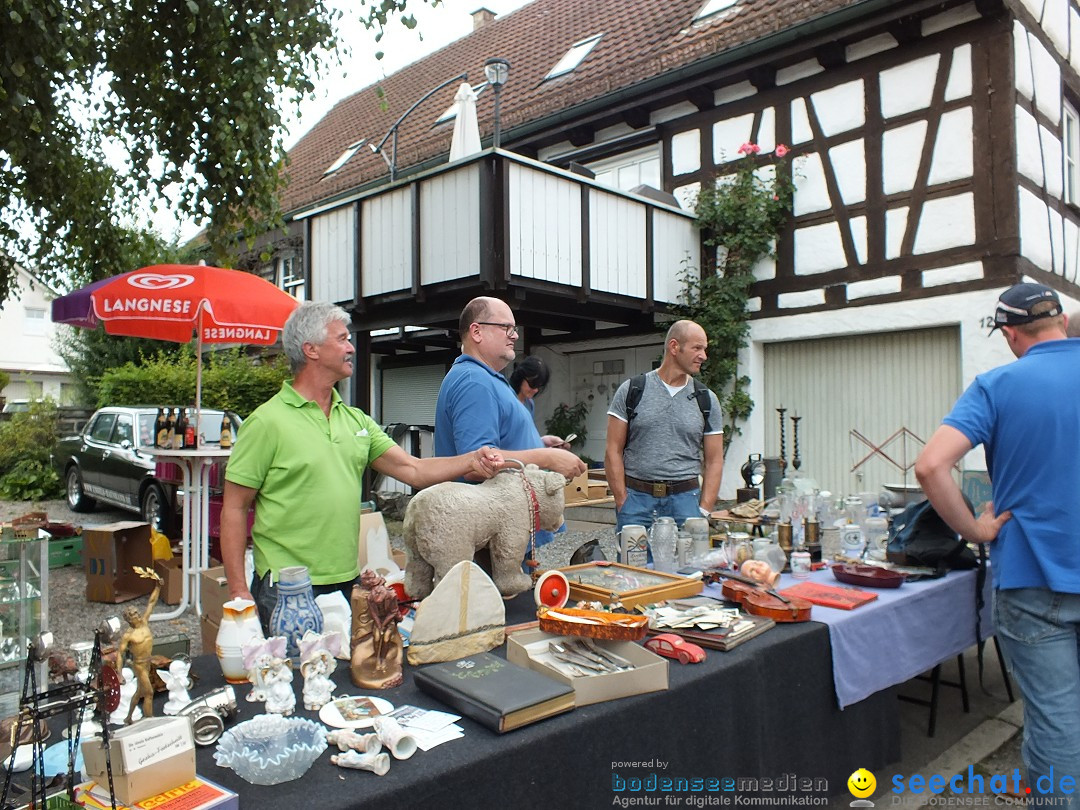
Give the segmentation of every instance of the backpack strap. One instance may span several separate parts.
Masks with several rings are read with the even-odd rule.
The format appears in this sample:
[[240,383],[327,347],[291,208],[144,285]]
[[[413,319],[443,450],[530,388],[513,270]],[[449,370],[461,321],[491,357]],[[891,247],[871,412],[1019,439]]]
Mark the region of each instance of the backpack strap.
[[693,379],[696,400],[703,417],[704,423],[703,433],[707,433],[711,431],[710,415],[711,411],[711,399],[708,387],[706,386],[696,378]]
[[636,409],[642,397],[646,379],[646,375],[643,373],[631,378],[625,401],[625,405],[627,416],[627,425],[632,421],[636,413]]

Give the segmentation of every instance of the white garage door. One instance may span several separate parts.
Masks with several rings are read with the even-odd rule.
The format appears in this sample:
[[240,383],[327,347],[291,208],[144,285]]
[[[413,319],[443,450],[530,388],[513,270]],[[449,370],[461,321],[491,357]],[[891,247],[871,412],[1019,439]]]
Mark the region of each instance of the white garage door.
[[403,423],[411,425],[434,426],[437,395],[447,367],[442,364],[435,365],[382,369],[382,424]]
[[765,456],[779,456],[780,446],[779,407],[786,407],[785,424],[789,471],[795,454],[792,416],[798,416],[800,472],[817,480],[819,487],[839,495],[854,492],[879,492],[884,483],[905,483],[903,467],[908,467],[906,483],[915,484],[912,466],[923,444],[934,432],[961,392],[960,343],[958,327],[939,328],[770,344],[765,346],[765,401],[754,405],[766,412]]

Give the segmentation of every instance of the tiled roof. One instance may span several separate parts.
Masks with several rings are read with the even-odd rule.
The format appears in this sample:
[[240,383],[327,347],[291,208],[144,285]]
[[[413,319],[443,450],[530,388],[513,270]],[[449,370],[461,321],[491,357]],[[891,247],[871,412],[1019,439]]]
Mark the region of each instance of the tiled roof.
[[[496,55],[511,61],[510,78],[501,95],[502,132],[598,98],[735,47],[762,38],[864,0],[741,0],[728,10],[696,23],[691,22],[705,0],[535,0],[527,5],[486,25],[381,81],[339,102],[290,152],[290,183],[282,195],[283,210],[290,211],[330,198],[389,174],[384,160],[365,146],[339,170],[329,176],[323,173],[349,145],[363,137],[377,144],[402,112],[438,84],[466,70],[473,85],[483,81],[483,61]],[[457,83],[452,83],[411,114],[399,130],[397,165],[401,170],[449,151],[453,122],[432,126],[436,118],[452,103]],[[604,36],[576,70],[546,82],[542,79],[574,43],[599,33]],[[491,135],[493,92],[483,92],[476,104],[482,137]]]

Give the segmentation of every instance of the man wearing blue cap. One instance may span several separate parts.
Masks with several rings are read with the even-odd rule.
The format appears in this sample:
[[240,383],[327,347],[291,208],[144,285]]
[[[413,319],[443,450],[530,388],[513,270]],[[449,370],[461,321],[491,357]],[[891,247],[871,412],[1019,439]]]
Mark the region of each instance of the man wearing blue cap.
[[[1055,807],[1079,807],[1080,773],[1080,527],[1076,512],[1080,478],[1080,341],[1066,339],[1067,320],[1057,293],[1042,284],[1022,283],[1007,289],[998,299],[992,331],[999,329],[1017,360],[977,376],[924,448],[915,466],[916,476],[934,508],[966,541],[990,543],[995,594],[994,611],[997,636],[1025,700],[1023,756],[1032,806],[1051,796]],[[978,518],[970,513],[950,470],[979,443],[984,446],[994,499]]]

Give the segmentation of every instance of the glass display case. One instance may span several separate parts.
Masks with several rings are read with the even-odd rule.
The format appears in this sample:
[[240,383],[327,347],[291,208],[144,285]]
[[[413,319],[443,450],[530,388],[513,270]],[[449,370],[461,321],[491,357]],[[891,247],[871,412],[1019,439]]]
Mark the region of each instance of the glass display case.
[[[16,713],[23,683],[28,642],[47,626],[48,602],[48,539],[39,538],[38,529],[21,529],[6,525],[0,528],[0,718]],[[47,663],[42,662],[37,673],[39,691],[47,687]]]

